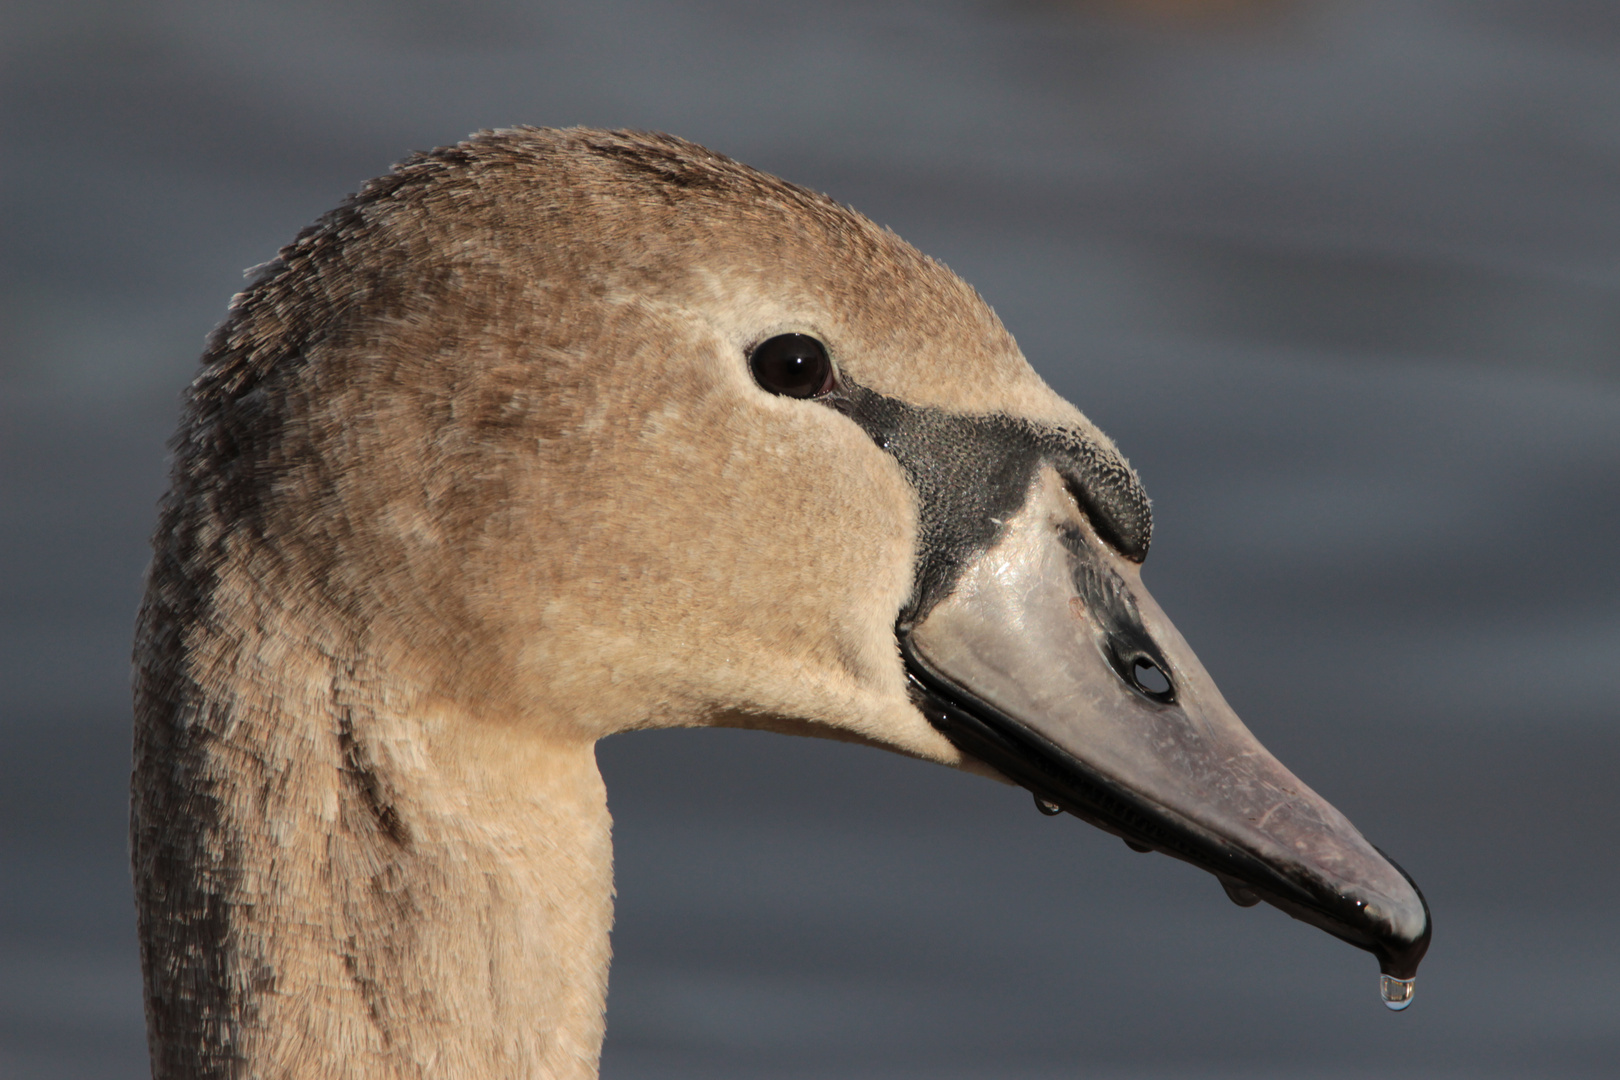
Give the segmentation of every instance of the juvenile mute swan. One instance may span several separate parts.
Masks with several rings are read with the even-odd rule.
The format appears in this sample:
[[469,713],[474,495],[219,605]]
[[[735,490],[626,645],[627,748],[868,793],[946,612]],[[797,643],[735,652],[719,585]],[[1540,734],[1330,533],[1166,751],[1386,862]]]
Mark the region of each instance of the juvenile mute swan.
[[1410,978],[1428,942],[1428,915],[1417,889],[1340,815],[1268,754],[1242,725],[1139,580],[1151,518],[1136,476],[1106,437],[1035,375],[987,305],[947,269],[835,202],[662,134],[530,129],[490,133],[410,160],[304,232],[236,298],[189,393],[138,628],[132,836],[150,1043],[156,1077],[592,1077],[602,1041],[612,899],[610,821],[593,744],[625,729],[721,724],[854,740],[1024,784],[1043,804],[1216,873],[1240,902],[1264,899],[1376,954],[1386,975]]

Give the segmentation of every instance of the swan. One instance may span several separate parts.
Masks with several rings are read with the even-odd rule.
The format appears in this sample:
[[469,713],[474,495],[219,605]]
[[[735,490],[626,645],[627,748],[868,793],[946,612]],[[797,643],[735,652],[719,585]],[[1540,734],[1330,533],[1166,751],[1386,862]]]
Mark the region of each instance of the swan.
[[948,269],[836,202],[664,134],[527,128],[492,132],[410,159],[304,231],[238,295],[210,343],[183,410],[136,635],[131,847],[154,1077],[594,1077],[603,1035],[613,891],[609,810],[593,744],[628,729],[720,724],[855,741],[1024,785],[1040,804],[1215,873],[1240,904],[1265,900],[1376,955],[1388,980],[1410,980],[1429,940],[1429,912],[1414,883],[1249,734],[1140,580],[1152,519],[1139,479],[1108,438],[1036,376],[987,304]]

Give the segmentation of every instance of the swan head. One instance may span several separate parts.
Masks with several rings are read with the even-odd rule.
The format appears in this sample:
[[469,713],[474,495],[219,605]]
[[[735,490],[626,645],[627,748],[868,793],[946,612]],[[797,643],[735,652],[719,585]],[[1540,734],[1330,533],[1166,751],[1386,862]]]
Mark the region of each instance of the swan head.
[[1428,910],[1411,880],[1254,740],[1141,582],[1152,517],[1138,478],[1111,442],[1034,373],[988,305],[948,269],[833,201],[666,135],[528,129],[491,134],[406,162],[300,238],[241,295],[194,393],[181,461],[198,461],[192,498],[212,498],[264,553],[248,573],[321,634],[357,636],[419,710],[508,744],[593,740],[636,727],[729,724],[856,740],[1021,783],[1045,804],[1216,874],[1239,902],[1263,899],[1377,955],[1386,974],[1409,979],[1428,944]]

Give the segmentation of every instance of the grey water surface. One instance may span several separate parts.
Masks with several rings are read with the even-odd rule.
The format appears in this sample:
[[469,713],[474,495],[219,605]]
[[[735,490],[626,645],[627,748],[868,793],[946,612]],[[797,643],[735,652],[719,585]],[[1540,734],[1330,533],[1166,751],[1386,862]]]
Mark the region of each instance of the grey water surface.
[[244,270],[396,158],[488,126],[589,124],[670,130],[839,197],[950,264],[994,304],[1040,372],[1118,440],[1157,502],[1148,582],[1261,740],[1417,877],[1434,909],[1435,937],[1411,1010],[1393,1016],[1378,1003],[1374,960],[1269,908],[1236,909],[1208,875],[1124,845],[1070,818],[1042,818],[1021,791],[865,749],[741,732],[621,735],[600,748],[616,820],[619,901],[605,1078],[1608,1077],[1620,1066],[1620,299],[1620,7],[1600,0],[1401,0],[1172,2],[743,2],[114,2],[26,0],[0,8],[0,983],[0,1078],[137,1077],[147,1070],[124,834],[129,735],[127,644],[178,395]]

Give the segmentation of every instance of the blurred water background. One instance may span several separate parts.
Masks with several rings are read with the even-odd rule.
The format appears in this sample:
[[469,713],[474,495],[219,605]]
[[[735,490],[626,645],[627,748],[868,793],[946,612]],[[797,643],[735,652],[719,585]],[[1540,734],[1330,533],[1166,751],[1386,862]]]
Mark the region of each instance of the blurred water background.
[[1043,819],[1020,792],[864,749],[729,731],[621,736],[600,749],[617,823],[619,902],[605,1078],[1598,1077],[1620,1073],[1620,786],[1620,6],[1606,0],[748,2],[743,0],[285,2],[24,0],[0,6],[0,1020],[0,1078],[140,1077],[147,1070],[125,846],[128,640],[180,387],[247,268],[404,153],[513,123],[662,128],[835,195],[947,262],[995,304],[1038,370],[1119,441],[1156,499],[1158,525],[1147,579],[1243,716],[1274,751],[1411,871],[1429,895],[1437,929],[1412,1010],[1395,1017],[1378,1004],[1373,959],[1267,908],[1236,909],[1207,874],[1126,847],[1070,818]]

